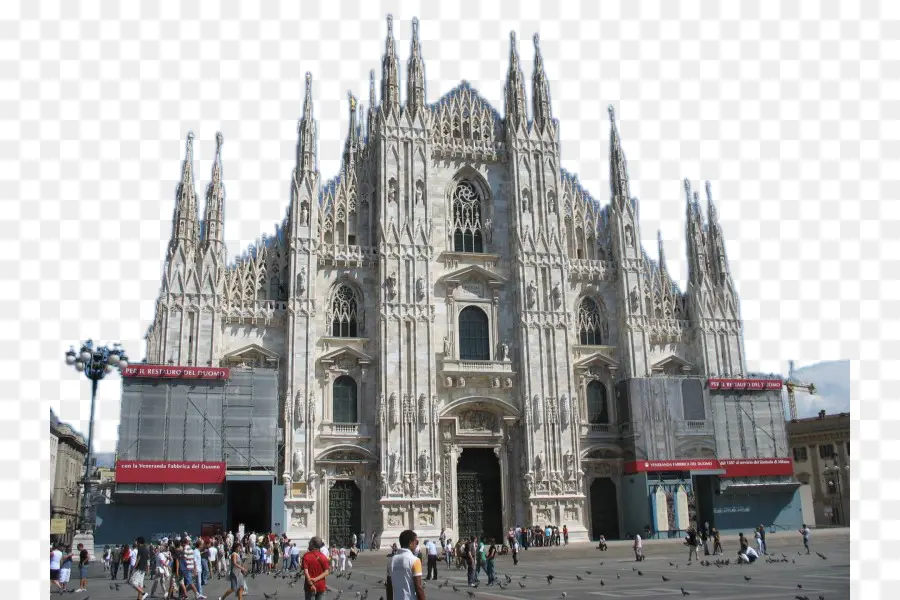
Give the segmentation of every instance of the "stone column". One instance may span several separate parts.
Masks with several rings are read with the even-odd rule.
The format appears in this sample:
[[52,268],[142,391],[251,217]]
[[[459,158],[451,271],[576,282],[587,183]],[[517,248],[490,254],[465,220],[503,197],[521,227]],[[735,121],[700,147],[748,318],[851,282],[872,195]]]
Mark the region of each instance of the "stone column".
[[502,517],[502,530],[505,532],[509,526],[511,513],[509,503],[510,495],[509,472],[508,474],[509,466],[508,455],[501,444],[493,448],[494,452],[498,459],[501,473],[501,495]]

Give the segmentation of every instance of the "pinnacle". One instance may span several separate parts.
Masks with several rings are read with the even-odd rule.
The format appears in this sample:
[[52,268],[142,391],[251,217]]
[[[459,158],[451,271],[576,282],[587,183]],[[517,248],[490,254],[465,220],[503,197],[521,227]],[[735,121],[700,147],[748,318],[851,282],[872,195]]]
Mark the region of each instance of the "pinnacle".
[[611,122],[615,123],[615,111],[614,106],[610,104],[607,108]]

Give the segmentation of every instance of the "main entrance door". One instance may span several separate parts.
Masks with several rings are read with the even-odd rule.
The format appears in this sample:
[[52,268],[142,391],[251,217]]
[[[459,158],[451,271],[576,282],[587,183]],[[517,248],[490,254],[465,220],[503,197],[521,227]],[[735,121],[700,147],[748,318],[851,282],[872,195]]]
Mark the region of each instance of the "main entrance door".
[[502,491],[499,459],[491,448],[464,448],[457,466],[458,535],[460,540],[475,536],[501,542],[503,538],[502,507]]
[[600,535],[604,535],[608,539],[616,539],[620,538],[618,516],[616,486],[610,478],[596,478],[590,486],[591,508],[592,540],[599,539]]
[[340,547],[349,547],[352,541],[352,535],[361,533],[361,492],[354,482],[343,480],[335,483],[329,492],[329,530],[327,540],[328,545],[333,543]]

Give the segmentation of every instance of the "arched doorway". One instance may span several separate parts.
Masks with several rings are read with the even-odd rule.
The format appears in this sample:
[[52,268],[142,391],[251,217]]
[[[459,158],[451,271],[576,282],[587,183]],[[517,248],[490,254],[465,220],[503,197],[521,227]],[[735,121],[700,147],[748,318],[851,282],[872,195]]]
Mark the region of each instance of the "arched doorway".
[[591,505],[591,537],[596,541],[602,534],[608,539],[616,539],[620,538],[616,486],[609,477],[595,478],[590,487]]
[[457,503],[458,533],[459,539],[467,539],[473,536],[490,539],[500,542],[503,538],[501,470],[498,458],[492,448],[471,448],[464,448],[457,464]]
[[359,489],[353,481],[341,480],[334,483],[329,492],[329,529],[326,541],[329,545],[333,543],[340,546],[349,547],[352,541],[352,535],[361,533],[361,494]]

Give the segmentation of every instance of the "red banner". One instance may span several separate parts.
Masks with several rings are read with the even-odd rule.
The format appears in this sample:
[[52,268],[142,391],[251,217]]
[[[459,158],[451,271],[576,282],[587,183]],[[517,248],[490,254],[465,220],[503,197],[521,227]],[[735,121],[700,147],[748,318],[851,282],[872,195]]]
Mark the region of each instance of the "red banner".
[[755,391],[778,390],[782,390],[782,381],[779,379],[720,379],[708,379],[708,388],[711,390],[746,390]]
[[117,483],[139,483],[152,484],[171,483],[216,484],[223,482],[225,478],[226,464],[222,462],[211,462],[145,461],[117,461],[115,467],[115,477]]
[[123,377],[152,378],[163,378],[219,380],[227,380],[230,376],[230,369],[226,368],[155,365],[141,364],[129,364],[122,372]]
[[664,461],[635,461],[625,464],[626,473],[677,471],[726,471],[721,477],[747,477],[789,475],[793,475],[793,461],[789,458],[756,458],[754,459],[680,459]]

